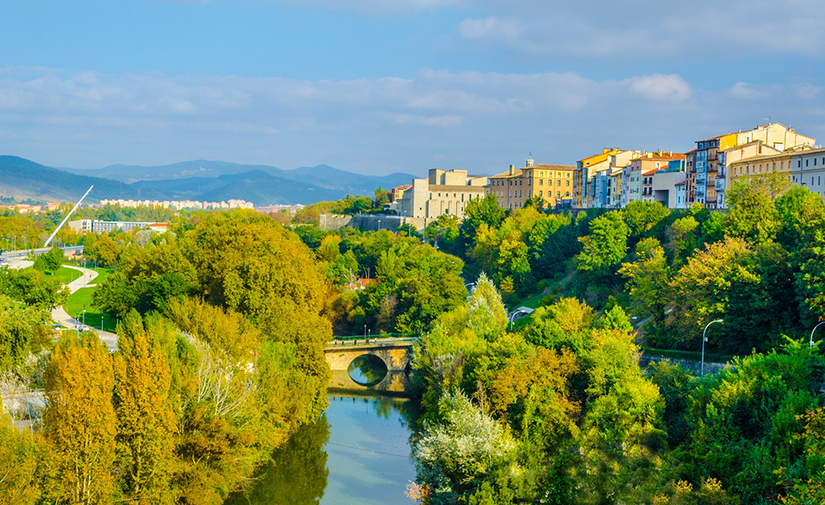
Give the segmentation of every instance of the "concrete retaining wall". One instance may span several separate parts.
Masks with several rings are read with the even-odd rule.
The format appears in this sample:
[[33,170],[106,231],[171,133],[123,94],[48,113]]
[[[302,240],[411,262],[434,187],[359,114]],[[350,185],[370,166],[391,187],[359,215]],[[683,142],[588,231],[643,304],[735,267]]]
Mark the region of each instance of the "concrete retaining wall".
[[319,226],[322,230],[327,231],[335,230],[345,226],[354,227],[366,231],[376,231],[380,229],[386,229],[391,231],[395,231],[403,224],[409,224],[416,228],[417,231],[422,232],[427,224],[427,220],[423,218],[415,218],[398,216],[380,215],[366,215],[346,216],[321,214],[319,217]]
[[[639,362],[640,367],[645,368],[651,363],[666,361],[673,363],[696,376],[700,376],[701,362],[696,361],[670,358],[655,356],[646,356],[644,355],[640,357]],[[712,375],[721,371],[729,365],[720,363],[704,362],[704,371],[705,375]]]

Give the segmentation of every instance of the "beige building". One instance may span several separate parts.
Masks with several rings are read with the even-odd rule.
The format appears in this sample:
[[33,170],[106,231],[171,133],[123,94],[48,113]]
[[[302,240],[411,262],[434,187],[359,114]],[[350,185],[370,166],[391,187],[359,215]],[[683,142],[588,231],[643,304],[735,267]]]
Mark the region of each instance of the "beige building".
[[517,170],[512,164],[508,171],[490,177],[490,182],[487,188],[487,194],[493,194],[502,208],[509,209],[522,208],[527,200],[535,196],[540,197],[544,202],[545,206],[552,208],[566,200],[571,200],[573,196],[572,175],[576,167],[568,165],[535,164],[532,158],[528,158],[526,166]]
[[411,187],[403,191],[396,210],[400,216],[429,219],[433,219],[445,214],[454,215],[461,219],[464,215],[464,210],[469,201],[484,197],[488,178],[484,176],[469,176],[466,170],[452,170],[430,169],[428,179],[413,179]]
[[807,187],[810,191],[819,195],[825,198],[825,149],[820,148],[794,153],[791,162],[792,166],[791,173],[792,181],[798,185]]
[[[759,125],[752,130],[736,132],[696,141],[696,148],[687,153],[686,169],[687,173],[686,186],[687,205],[697,202],[709,208],[724,208],[728,173],[727,164],[746,157],[754,150],[762,149],[779,153],[814,145],[815,139],[797,133],[792,129],[778,123],[771,123],[766,125]],[[735,150],[743,148],[738,155]],[[733,150],[731,157],[725,155]]]

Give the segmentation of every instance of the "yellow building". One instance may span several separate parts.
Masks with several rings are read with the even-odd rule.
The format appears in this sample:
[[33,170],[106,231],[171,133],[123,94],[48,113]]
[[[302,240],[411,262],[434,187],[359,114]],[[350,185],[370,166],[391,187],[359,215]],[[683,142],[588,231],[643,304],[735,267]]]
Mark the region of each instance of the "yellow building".
[[515,209],[523,207],[526,201],[535,196],[541,198],[546,206],[552,208],[566,200],[571,200],[573,195],[572,184],[572,174],[576,167],[569,165],[535,164],[531,157],[527,159],[525,167],[517,170],[512,164],[508,171],[488,178],[487,194],[495,195],[500,206],[506,209]]
[[573,174],[573,207],[578,208],[606,208],[612,206],[617,200],[616,196],[617,190],[621,195],[621,188],[614,184],[622,168],[626,166],[635,158],[641,155],[640,151],[623,150],[616,148],[604,148],[601,153],[579,160]]

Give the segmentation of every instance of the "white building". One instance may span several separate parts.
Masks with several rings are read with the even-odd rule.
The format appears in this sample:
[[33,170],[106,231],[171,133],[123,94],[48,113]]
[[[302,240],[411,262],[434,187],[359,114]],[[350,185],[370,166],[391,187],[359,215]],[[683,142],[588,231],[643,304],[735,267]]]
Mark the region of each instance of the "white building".
[[471,200],[485,197],[487,181],[487,176],[468,176],[467,170],[452,170],[430,169],[428,179],[413,179],[411,187],[405,190],[402,197],[398,202],[397,212],[403,217],[433,219],[445,214],[454,215],[461,219],[464,215],[464,209]]
[[807,187],[812,192],[825,197],[825,149],[820,148],[801,152],[792,156],[791,161],[792,166],[791,173],[792,182],[798,185]]

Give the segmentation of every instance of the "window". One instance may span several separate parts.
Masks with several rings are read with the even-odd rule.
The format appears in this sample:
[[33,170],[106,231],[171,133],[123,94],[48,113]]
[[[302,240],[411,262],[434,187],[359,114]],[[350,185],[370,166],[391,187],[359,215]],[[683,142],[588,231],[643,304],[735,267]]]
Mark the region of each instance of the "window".
[[570,181],[568,180],[566,185],[569,186],[570,186]]
[[564,194],[566,195],[564,196],[569,197],[569,191]]
[[433,198],[433,194],[431,192],[429,195],[429,199],[432,199]]
[[556,197],[558,198],[562,195],[561,194],[558,190],[556,193]]
[[809,161],[807,158],[805,161],[805,166],[808,167],[809,165]]
[[543,179],[539,179],[539,185],[543,185]]
[[543,190],[542,192],[540,189],[539,194],[540,197],[543,196]]

